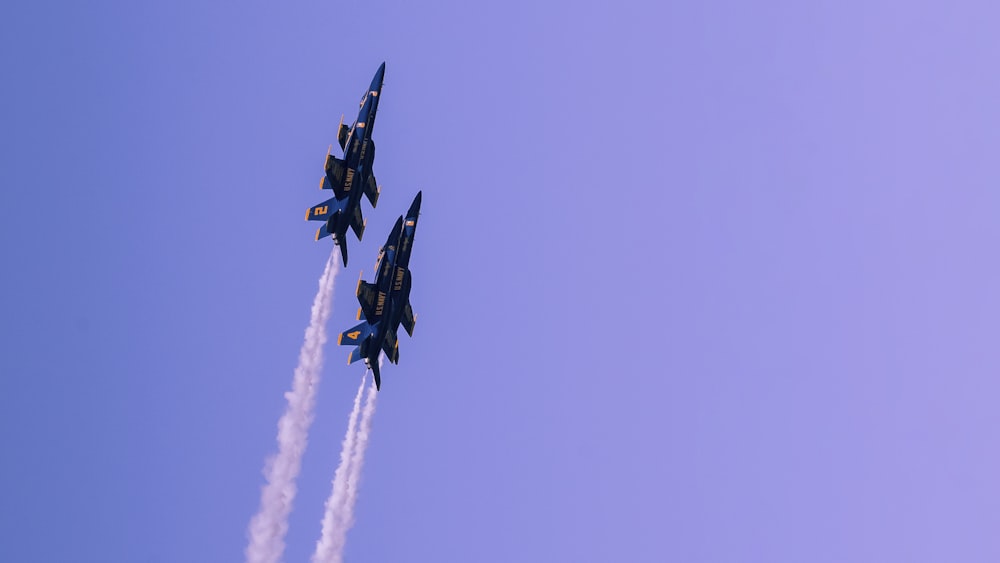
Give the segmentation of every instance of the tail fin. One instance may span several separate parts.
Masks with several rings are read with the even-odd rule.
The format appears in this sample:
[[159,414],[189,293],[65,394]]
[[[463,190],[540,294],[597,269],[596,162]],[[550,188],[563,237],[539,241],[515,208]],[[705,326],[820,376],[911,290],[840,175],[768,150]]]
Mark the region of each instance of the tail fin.
[[363,359],[363,355],[362,355],[360,347],[356,347],[349,355],[348,364],[351,364]]

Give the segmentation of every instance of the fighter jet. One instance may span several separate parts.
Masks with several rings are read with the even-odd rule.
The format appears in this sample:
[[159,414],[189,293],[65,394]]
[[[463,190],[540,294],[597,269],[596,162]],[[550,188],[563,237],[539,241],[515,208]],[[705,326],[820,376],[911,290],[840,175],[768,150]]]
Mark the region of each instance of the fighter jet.
[[397,333],[400,324],[411,337],[416,321],[409,299],[411,284],[411,274],[408,266],[418,218],[422,195],[419,191],[405,217],[398,218],[385,244],[380,251],[376,269],[375,281],[371,284],[360,278],[356,292],[360,305],[358,319],[361,323],[342,333],[338,339],[338,344],[356,346],[349,357],[349,364],[363,359],[367,367],[372,370],[377,389],[380,389],[379,353],[383,351],[392,363],[397,364],[399,356]]
[[320,189],[332,189],[334,197],[308,209],[305,218],[310,221],[324,221],[323,225],[316,231],[316,241],[331,235],[340,249],[344,266],[348,264],[348,252],[346,238],[348,227],[353,230],[358,240],[362,239],[365,223],[361,210],[361,194],[366,195],[374,209],[376,205],[381,189],[376,182],[373,171],[375,149],[372,134],[384,77],[385,65],[384,61],[375,74],[369,87],[361,99],[358,117],[350,127],[344,125],[342,116],[338,131],[338,141],[344,153],[344,158],[340,159],[330,154],[329,148],[325,162],[325,172],[319,183]]

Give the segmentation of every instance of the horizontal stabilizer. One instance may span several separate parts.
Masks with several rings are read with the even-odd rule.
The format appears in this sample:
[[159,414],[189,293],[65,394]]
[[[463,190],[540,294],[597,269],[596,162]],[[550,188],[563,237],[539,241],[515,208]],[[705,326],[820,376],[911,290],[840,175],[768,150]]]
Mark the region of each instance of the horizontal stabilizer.
[[364,340],[372,334],[372,327],[368,322],[363,322],[340,334],[338,338],[338,345],[351,345],[360,346]]
[[348,363],[349,365],[363,359],[360,347],[355,347],[357,348],[353,349],[349,356]]
[[332,214],[339,208],[337,200],[333,198],[325,201],[308,209],[305,218],[308,221],[327,221]]

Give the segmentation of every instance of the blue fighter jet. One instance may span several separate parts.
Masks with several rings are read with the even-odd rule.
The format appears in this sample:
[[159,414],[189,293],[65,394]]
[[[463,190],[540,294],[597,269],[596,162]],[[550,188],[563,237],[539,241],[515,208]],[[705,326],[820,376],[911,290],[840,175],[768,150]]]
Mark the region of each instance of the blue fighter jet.
[[333,156],[328,149],[325,165],[325,172],[320,181],[320,189],[333,189],[333,197],[307,210],[305,220],[325,222],[316,232],[316,241],[331,235],[340,249],[343,262],[346,267],[348,260],[346,234],[349,227],[353,230],[358,240],[362,239],[365,223],[361,209],[361,197],[362,191],[375,208],[381,189],[377,184],[373,172],[375,149],[372,134],[384,77],[385,65],[384,61],[373,78],[370,86],[361,99],[358,117],[351,127],[344,125],[342,117],[338,132],[338,141],[344,153],[343,160]]
[[408,266],[421,202],[421,194],[419,191],[405,217],[399,217],[379,254],[374,284],[359,279],[356,293],[360,304],[358,319],[361,323],[342,333],[337,344],[357,346],[350,355],[349,364],[363,359],[367,367],[372,370],[377,389],[380,389],[380,374],[377,356],[384,351],[391,363],[398,364],[399,355],[397,333],[400,324],[411,337],[416,321],[409,299],[411,284],[411,274]]

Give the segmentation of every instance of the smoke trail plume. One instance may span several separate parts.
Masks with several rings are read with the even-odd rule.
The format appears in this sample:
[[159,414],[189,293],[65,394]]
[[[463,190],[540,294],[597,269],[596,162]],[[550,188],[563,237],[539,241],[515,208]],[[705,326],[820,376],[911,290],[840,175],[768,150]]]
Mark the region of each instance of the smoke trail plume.
[[[354,525],[354,507],[356,503],[360,478],[365,452],[370,435],[378,391],[372,383],[368,388],[365,404],[355,436],[351,441],[352,451],[347,452],[348,438],[345,439],[341,457],[341,464],[338,468],[334,480],[334,489],[327,503],[327,512],[324,518],[322,534],[312,559],[312,563],[342,563],[347,531]],[[359,389],[351,422],[357,410],[361,390]],[[346,478],[338,481],[343,468]],[[379,358],[381,368],[382,357]],[[345,458],[345,453],[351,454]]]
[[362,379],[354,399],[353,408],[349,417],[348,427],[343,441],[339,464],[336,470],[332,483],[332,492],[325,505],[325,512],[322,524],[321,538],[317,543],[316,550],[311,560],[315,563],[331,560],[334,553],[342,552],[345,534],[338,532],[343,528],[341,507],[344,501],[345,493],[345,487],[350,469],[357,433],[357,422],[361,407],[361,398],[367,378],[367,370]]
[[278,423],[278,452],[265,463],[264,474],[267,482],[262,489],[260,507],[250,523],[248,530],[249,543],[245,551],[247,563],[278,563],[285,548],[284,540],[289,526],[287,521],[296,493],[295,481],[300,471],[302,456],[306,447],[308,430],[313,418],[315,396],[323,361],[323,347],[327,340],[326,325],[331,309],[334,279],[339,270],[339,254],[336,247],[327,261],[312,307],[310,320],[300,352],[299,363],[295,370],[291,391],[284,393],[288,404]]

